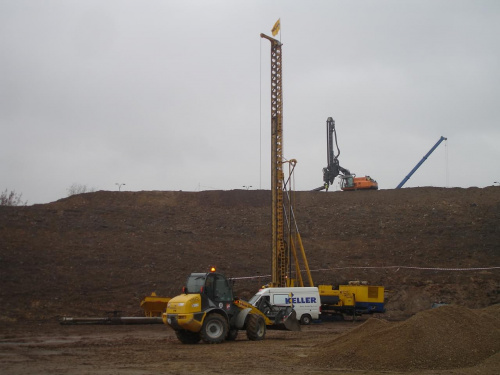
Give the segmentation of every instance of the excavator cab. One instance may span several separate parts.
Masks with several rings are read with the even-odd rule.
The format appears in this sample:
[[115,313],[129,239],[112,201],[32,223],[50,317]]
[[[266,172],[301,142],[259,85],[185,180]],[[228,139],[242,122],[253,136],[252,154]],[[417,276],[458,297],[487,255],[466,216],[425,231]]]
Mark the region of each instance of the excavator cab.
[[340,181],[341,189],[343,190],[350,189],[355,187],[354,181],[355,175],[343,175],[345,176],[340,176]]
[[378,185],[377,181],[373,179],[369,176],[360,177],[356,177],[354,173],[351,175],[345,175],[340,177],[340,183],[342,192],[343,191],[366,190],[378,190]]

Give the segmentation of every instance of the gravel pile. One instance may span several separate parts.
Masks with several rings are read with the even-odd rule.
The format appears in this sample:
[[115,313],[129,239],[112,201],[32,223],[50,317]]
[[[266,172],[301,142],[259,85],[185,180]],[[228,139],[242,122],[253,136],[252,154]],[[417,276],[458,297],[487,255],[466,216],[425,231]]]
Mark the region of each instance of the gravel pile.
[[309,359],[326,367],[374,370],[450,369],[474,366],[486,360],[499,357],[500,347],[500,305],[495,305],[485,309],[473,310],[458,306],[448,305],[418,313],[406,321],[394,323],[376,319],[370,319],[352,331],[318,348],[315,354]]

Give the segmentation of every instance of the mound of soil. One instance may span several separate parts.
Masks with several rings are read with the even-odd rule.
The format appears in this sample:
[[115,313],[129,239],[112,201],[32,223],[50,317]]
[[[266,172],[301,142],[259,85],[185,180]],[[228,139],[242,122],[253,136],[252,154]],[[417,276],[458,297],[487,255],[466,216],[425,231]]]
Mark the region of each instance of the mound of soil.
[[328,343],[320,345],[309,360],[322,366],[343,367],[354,369],[385,370],[451,369],[475,366],[490,357],[497,356],[500,351],[500,304],[485,310],[473,310],[457,306],[449,305],[421,312],[403,322],[389,323],[383,320],[371,319],[349,332]]
[[[72,196],[49,204],[20,207],[0,207],[0,323],[30,320],[55,320],[62,316],[104,316],[106,311],[120,310],[124,316],[141,316],[140,301],[154,291],[161,296],[175,296],[179,293],[189,273],[207,271],[212,264],[229,277],[246,278],[236,280],[235,291],[241,298],[248,298],[271,278],[271,193],[263,190],[235,190],[230,191],[180,192],[116,192],[102,191]],[[343,284],[353,279],[386,286],[386,319],[400,319],[430,308],[434,302],[452,303],[470,308],[480,308],[499,303],[500,268],[490,268],[500,265],[500,187],[462,189],[420,188],[358,192],[296,192],[295,197],[295,214],[315,284]]]

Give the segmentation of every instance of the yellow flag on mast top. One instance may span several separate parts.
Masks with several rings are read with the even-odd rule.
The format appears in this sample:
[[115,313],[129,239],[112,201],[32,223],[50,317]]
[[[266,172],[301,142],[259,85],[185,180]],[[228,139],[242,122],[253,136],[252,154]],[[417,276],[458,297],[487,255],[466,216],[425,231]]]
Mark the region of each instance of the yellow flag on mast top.
[[272,35],[275,36],[277,35],[280,30],[280,19],[278,19],[274,25],[272,29]]

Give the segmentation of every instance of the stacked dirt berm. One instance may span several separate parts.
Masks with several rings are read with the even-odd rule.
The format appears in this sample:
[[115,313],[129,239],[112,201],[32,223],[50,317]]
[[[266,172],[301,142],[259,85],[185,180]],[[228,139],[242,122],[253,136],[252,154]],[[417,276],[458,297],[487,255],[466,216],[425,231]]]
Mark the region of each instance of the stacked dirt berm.
[[475,366],[486,360],[500,360],[500,304],[481,310],[473,310],[458,306],[450,305],[421,312],[405,321],[396,323],[377,319],[370,319],[350,332],[316,348],[315,353],[307,360],[325,367],[371,370],[405,371],[410,370],[437,370],[470,367]]

